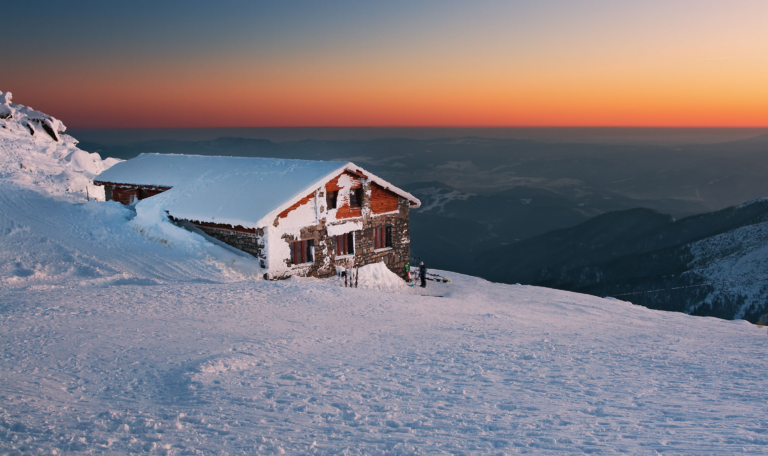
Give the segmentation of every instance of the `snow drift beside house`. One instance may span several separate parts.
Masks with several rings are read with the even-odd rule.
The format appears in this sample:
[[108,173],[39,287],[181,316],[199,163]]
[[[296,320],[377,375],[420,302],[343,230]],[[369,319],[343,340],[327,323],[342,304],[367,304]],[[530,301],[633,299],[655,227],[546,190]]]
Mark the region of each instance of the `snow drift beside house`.
[[66,128],[60,120],[31,108],[11,102],[13,95],[9,92],[0,92],[0,178],[9,180],[44,193],[57,195],[68,194],[78,200],[84,200],[88,197],[98,200],[104,200],[104,189],[92,184],[93,177],[120,161],[112,158],[102,160],[99,154],[86,152],[76,147],[77,141],[65,133]]

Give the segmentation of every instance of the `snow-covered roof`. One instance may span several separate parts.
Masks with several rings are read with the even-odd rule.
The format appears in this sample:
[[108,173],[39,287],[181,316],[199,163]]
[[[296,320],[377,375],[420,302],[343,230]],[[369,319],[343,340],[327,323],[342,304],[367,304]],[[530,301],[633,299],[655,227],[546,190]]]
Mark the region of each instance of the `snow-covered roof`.
[[326,182],[346,170],[364,174],[370,180],[419,205],[418,199],[348,162],[319,161],[267,158],[209,156],[169,154],[142,154],[136,158],[117,164],[97,177],[95,181],[149,186],[172,187],[172,189],[152,198],[154,204],[158,204],[176,218],[252,227],[263,225],[262,220],[277,213],[321,186]]

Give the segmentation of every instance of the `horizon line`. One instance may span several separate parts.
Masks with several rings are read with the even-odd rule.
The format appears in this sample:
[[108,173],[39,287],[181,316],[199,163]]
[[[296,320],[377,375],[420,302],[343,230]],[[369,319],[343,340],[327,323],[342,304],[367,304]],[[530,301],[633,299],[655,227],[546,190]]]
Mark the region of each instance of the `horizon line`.
[[372,126],[214,126],[210,127],[204,126],[183,127],[161,126],[154,126],[148,127],[140,126],[118,127],[67,127],[67,130],[125,130],[138,129],[149,130],[172,129],[182,130],[187,129],[292,129],[296,128],[317,129],[397,129],[425,129],[429,128],[440,129],[547,129],[551,128],[566,129],[768,129],[768,125],[756,126],[747,125],[743,126],[652,126],[642,125],[638,126],[630,125],[547,125],[489,126],[455,126],[437,125],[415,126],[377,126]]

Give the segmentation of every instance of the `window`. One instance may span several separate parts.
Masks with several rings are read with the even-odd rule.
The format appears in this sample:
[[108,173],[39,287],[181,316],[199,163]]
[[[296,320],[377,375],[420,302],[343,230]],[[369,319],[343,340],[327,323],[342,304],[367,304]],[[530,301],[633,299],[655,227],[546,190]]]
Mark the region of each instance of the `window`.
[[388,225],[374,228],[374,249],[392,248],[392,227]]
[[346,233],[344,234],[335,236],[336,256],[350,255],[354,255],[354,233]]
[[350,200],[350,207],[362,207],[363,199],[363,188],[358,188],[356,189],[351,189],[349,198]]
[[291,255],[291,263],[295,265],[314,262],[314,240],[304,240],[290,243]]
[[327,208],[330,209],[336,209],[337,207],[337,203],[338,191],[328,191],[327,193],[326,191],[326,196]]

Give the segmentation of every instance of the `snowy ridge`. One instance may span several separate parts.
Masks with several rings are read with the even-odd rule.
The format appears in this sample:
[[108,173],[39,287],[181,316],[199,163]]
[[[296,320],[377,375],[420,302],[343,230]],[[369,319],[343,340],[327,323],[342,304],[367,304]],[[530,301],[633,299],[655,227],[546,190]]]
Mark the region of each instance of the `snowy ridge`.
[[65,134],[66,128],[61,121],[31,108],[11,102],[12,96],[10,92],[0,92],[0,178],[18,183],[27,187],[50,194],[59,195],[67,194],[77,200],[91,198],[104,201],[104,191],[102,187],[93,185],[92,178],[120,161],[112,158],[102,160],[99,154],[82,151],[76,147],[77,141],[70,136]]
[[737,206],[734,207],[737,209],[741,209],[749,206],[754,204],[763,203],[767,201],[768,201],[768,197],[763,197],[765,198],[759,198],[752,200],[748,201]]
[[690,246],[693,256],[691,273],[700,276],[701,282],[710,283],[711,290],[701,305],[711,305],[713,301],[727,299],[734,302],[738,307],[734,309],[734,318],[741,319],[754,305],[762,305],[768,301],[768,221],[739,228],[695,243]]

